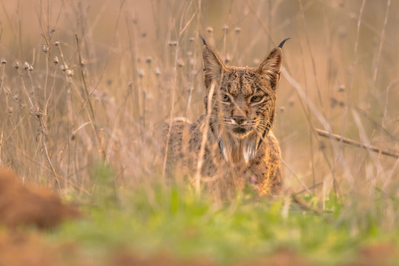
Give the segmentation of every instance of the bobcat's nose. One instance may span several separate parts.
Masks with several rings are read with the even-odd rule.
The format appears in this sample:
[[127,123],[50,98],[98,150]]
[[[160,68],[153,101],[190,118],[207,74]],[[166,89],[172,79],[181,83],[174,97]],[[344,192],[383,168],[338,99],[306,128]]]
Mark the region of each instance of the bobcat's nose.
[[241,125],[245,125],[247,122],[247,118],[243,116],[233,116],[232,119],[233,124]]

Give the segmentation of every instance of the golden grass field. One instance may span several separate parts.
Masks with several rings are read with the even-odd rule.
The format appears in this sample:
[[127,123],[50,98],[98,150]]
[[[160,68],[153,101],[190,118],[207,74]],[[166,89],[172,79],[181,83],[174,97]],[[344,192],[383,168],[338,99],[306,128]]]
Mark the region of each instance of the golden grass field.
[[[15,170],[25,183],[42,183],[65,195],[74,191],[79,195],[92,194],[92,166],[103,159],[113,167],[117,186],[160,177],[162,170],[156,159],[160,156],[158,131],[163,120],[182,115],[194,121],[203,111],[202,46],[199,35],[203,36],[228,65],[254,66],[283,39],[291,37],[284,47],[284,70],[278,90],[277,118],[274,128],[282,149],[285,194],[307,190],[315,193],[314,199],[323,210],[325,199],[336,191],[337,197],[361,212],[376,203],[375,198],[383,195],[384,208],[381,213],[381,227],[392,228],[399,217],[393,210],[392,203],[399,193],[397,158],[319,136],[314,129],[329,130],[335,134],[393,153],[399,153],[399,114],[397,105],[399,86],[399,37],[397,33],[399,2],[388,0],[355,0],[351,1],[317,0],[174,1],[40,0],[0,0],[0,56],[3,60],[0,69],[0,164]],[[354,210],[349,207],[348,215]]]

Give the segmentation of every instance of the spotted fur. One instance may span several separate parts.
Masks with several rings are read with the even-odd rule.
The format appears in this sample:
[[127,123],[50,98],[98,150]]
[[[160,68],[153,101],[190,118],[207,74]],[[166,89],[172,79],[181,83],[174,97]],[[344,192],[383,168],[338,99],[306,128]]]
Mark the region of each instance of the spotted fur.
[[[206,89],[204,100],[205,110],[208,110],[208,102],[211,102],[209,120],[205,114],[200,116],[198,120],[192,123],[183,118],[175,119],[165,125],[163,135],[167,137],[170,130],[169,141],[167,147],[167,169],[169,174],[180,172],[187,176],[194,176],[197,168],[202,140],[206,126],[205,121],[209,121],[209,127],[201,172],[203,183],[206,187],[218,192],[222,195],[229,194],[244,188],[249,183],[257,190],[259,195],[275,195],[280,191],[282,182],[280,167],[281,158],[279,144],[271,129],[275,120],[276,92],[282,64],[282,46],[285,40],[278,47],[274,48],[257,68],[225,66],[216,54],[204,43],[203,51],[204,69],[204,81]],[[209,95],[212,86],[215,86],[213,95]],[[211,101],[207,100],[211,96]]]

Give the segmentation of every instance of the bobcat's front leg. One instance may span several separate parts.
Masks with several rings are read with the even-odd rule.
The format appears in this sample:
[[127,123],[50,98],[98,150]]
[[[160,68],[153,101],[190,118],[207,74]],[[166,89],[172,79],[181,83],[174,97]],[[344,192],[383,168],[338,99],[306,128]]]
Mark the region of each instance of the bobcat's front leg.
[[281,189],[282,185],[282,181],[280,165],[281,160],[280,157],[280,151],[277,142],[268,140],[270,141],[261,146],[258,152],[258,156],[251,160],[245,174],[247,180],[254,185],[258,192],[259,196],[270,195],[275,195],[279,193]]

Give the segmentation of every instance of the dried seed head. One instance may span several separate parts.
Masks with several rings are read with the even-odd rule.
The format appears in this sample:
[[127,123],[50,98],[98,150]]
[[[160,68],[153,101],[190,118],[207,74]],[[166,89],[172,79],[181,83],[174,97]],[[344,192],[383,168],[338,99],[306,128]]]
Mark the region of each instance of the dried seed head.
[[230,62],[231,60],[231,56],[228,54],[226,54],[226,57],[224,59],[224,63],[226,64]]
[[257,58],[256,57],[253,61],[253,62],[255,65],[259,65],[260,64],[260,60]]
[[235,33],[240,33],[241,32],[241,28],[240,27],[236,27],[235,29]]
[[54,64],[58,64],[59,62],[59,60],[57,56],[55,56],[53,60]]
[[283,106],[280,107],[280,112],[283,113],[285,111],[285,107]]
[[83,58],[80,62],[80,65],[83,66],[87,63],[86,62]]
[[291,98],[288,102],[288,103],[291,108],[294,104],[294,100],[292,99]]
[[144,32],[140,35],[144,38],[148,35],[146,34],[148,33]]
[[43,52],[47,53],[48,49],[47,45],[43,44],[42,48]]
[[59,46],[60,42],[59,41],[55,41],[54,45],[57,46]]
[[11,114],[13,113],[13,107],[9,107],[8,109],[8,113]]
[[330,104],[331,108],[333,108],[340,102],[338,100],[333,97],[331,97],[330,100]]
[[319,150],[324,150],[326,147],[325,143],[323,141],[319,141],[318,146],[319,146]]
[[187,51],[186,55],[189,56],[191,56],[193,53],[191,51]]
[[34,69],[32,65],[29,65],[28,70],[31,71]]
[[213,32],[213,28],[209,26],[210,27],[206,27],[208,28],[206,29],[208,33],[212,33]]
[[61,63],[60,68],[61,70],[65,72],[68,68],[66,65],[62,64]]
[[177,46],[178,42],[177,41],[173,41],[175,42],[172,42],[173,46]]
[[192,37],[188,39],[190,40],[188,41],[193,42],[195,39],[196,38]]
[[180,60],[179,58],[177,64],[179,67],[183,67],[185,64],[184,65],[184,60],[180,58]]
[[157,68],[155,70],[155,75],[158,76],[160,75],[160,70],[161,69]]
[[345,86],[344,85],[340,85],[338,88],[338,92],[344,92],[345,90]]
[[75,134],[73,132],[71,135],[71,141],[75,140]]
[[229,28],[229,26],[228,25],[224,25],[222,29],[222,30],[227,32]]
[[13,67],[17,69],[19,68],[19,63],[16,59],[13,64]]
[[139,78],[142,78],[144,75],[144,70],[139,70],[138,73]]
[[146,59],[146,63],[150,64],[152,60],[152,58],[151,57],[147,57]]
[[68,77],[72,77],[74,73],[74,71],[70,69],[67,69],[66,73]]
[[29,69],[29,65],[28,62],[25,62],[24,65],[24,70],[28,70]]
[[6,64],[7,63],[6,59],[2,58],[1,59],[1,64]]

